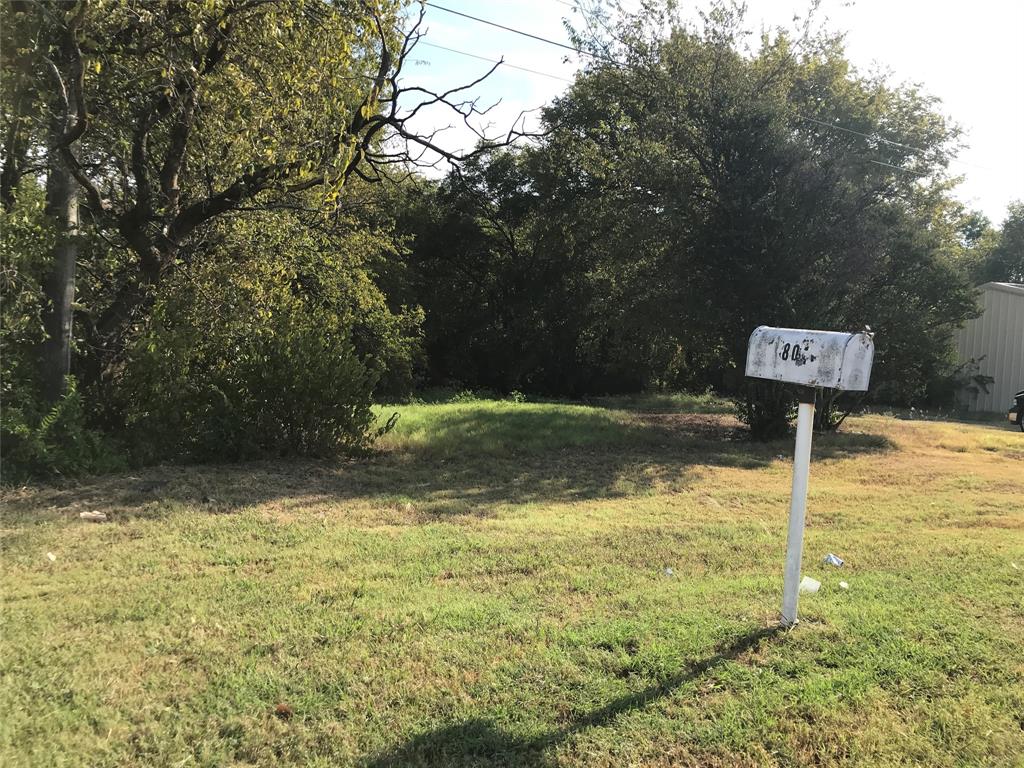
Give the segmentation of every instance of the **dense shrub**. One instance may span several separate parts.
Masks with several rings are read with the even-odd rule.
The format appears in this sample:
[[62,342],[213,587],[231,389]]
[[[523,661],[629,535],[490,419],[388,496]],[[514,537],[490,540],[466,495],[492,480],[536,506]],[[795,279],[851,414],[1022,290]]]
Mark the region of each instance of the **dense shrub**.
[[748,426],[752,437],[759,440],[769,440],[786,435],[790,428],[790,423],[797,413],[797,399],[791,387],[782,383],[770,381],[748,381],[735,399],[737,417]]
[[83,402],[73,379],[69,379],[68,390],[59,401],[48,408],[42,405],[38,398],[22,397],[5,401],[2,416],[2,481],[7,484],[23,482],[32,479],[51,476],[70,476],[111,471],[125,467],[126,461],[116,442],[88,425]]
[[292,454],[320,456],[365,450],[372,437],[371,399],[377,386],[385,380],[392,398],[408,393],[417,351],[419,312],[391,312],[366,270],[366,252],[381,244],[361,232],[325,243],[304,227],[240,221],[220,232],[219,257],[190,268],[183,268],[163,285],[146,328],[133,345],[117,389],[137,454],[145,457],[174,456],[204,460]]
[[40,399],[36,361],[44,334],[39,317],[46,303],[40,288],[55,236],[43,212],[42,189],[28,179],[14,209],[2,215],[2,325],[0,366],[3,479],[12,483],[38,477],[101,471],[125,464],[115,447],[124,443],[136,463],[177,458],[205,460],[288,454],[321,455],[365,450],[374,435],[370,404],[374,397],[395,401],[409,397],[420,358],[421,309],[390,308],[373,278],[381,263],[394,256],[400,242],[384,225],[340,216],[303,221],[293,215],[252,215],[225,223],[210,232],[207,258],[193,261],[186,255],[152,295],[145,319],[134,326],[123,356],[102,361],[84,354],[95,319],[113,299],[124,263],[117,250],[81,234],[80,245],[93,267],[78,280],[76,334],[72,369],[85,374],[87,385],[79,388],[72,378],[66,396],[51,405]]
[[199,338],[189,330],[165,328],[154,334],[163,342],[160,346],[138,351],[131,364],[124,389],[135,400],[128,409],[129,425],[142,456],[182,456],[200,460],[244,458],[270,454],[324,455],[365,448],[373,419],[369,400],[376,376],[356,356],[350,337],[317,322],[288,311],[269,328],[241,334],[233,327]]

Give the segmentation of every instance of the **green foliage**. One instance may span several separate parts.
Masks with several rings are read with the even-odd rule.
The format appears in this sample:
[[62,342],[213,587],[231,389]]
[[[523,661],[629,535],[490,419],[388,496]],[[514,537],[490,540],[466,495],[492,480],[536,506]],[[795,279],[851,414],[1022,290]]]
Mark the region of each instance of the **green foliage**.
[[72,476],[113,471],[127,466],[120,447],[100,432],[88,426],[87,415],[82,399],[73,379],[69,379],[66,392],[56,404],[45,410],[41,408],[38,399],[15,395],[12,399],[5,398],[0,434],[2,449],[2,482],[7,485],[50,476]]
[[8,402],[15,389],[30,386],[34,376],[35,347],[45,338],[41,317],[45,300],[41,287],[56,237],[53,227],[43,214],[43,192],[37,183],[27,179],[22,183],[17,206],[0,212],[0,347],[0,375],[4,402]]
[[695,29],[676,24],[671,30],[643,14],[614,21],[608,38],[579,40],[630,65],[591,64],[544,113],[550,133],[534,147],[483,159],[420,196],[406,217],[416,234],[407,283],[428,314],[425,327],[430,377],[435,383],[566,396],[663,388],[739,392],[740,416],[770,435],[782,430],[791,407],[780,394],[758,404],[741,385],[747,337],[758,324],[877,332],[872,398],[908,404],[928,401],[929,383],[949,370],[953,332],[977,311],[966,267],[977,243],[968,242],[969,217],[951,198],[947,170],[960,130],[938,111],[937,102],[916,88],[853,72],[838,37],[813,30],[767,33],[756,50],[747,50],[741,12],[722,3]]
[[[179,346],[164,346],[160,358],[140,359],[134,365],[147,367],[148,376],[138,375],[128,386],[128,391],[146,398],[138,413],[132,413],[130,425],[135,427],[142,442],[150,441],[153,455],[176,454],[202,460],[297,454],[322,456],[365,449],[372,416],[368,407],[373,380],[356,356],[350,341],[344,335],[324,331],[316,318],[297,318],[285,308],[273,328],[245,335],[220,334],[188,352]],[[185,375],[173,376],[173,370],[182,370]]]
[[[404,154],[388,149],[399,125],[386,116],[402,61],[403,2],[345,3],[216,0],[135,5],[101,1],[48,11],[40,4],[4,4],[3,117],[12,127],[4,153],[4,216],[3,396],[24,435],[53,435],[41,425],[50,412],[33,404],[36,349],[48,308],[39,291],[54,241],[30,167],[36,156],[79,172],[82,210],[72,370],[81,385],[56,423],[128,428],[140,459],[362,451],[372,437],[369,402],[408,400],[414,386],[556,397],[687,389],[736,396],[740,415],[760,437],[785,431],[793,400],[783,388],[742,386],[746,337],[759,324],[858,330],[869,323],[878,334],[872,399],[912,405],[946,398],[943,381],[953,381],[951,333],[977,310],[969,276],[1018,280],[1024,215],[1016,207],[1000,232],[952,201],[946,168],[960,133],[926,93],[851,69],[839,37],[807,27],[801,32],[771,31],[749,47],[740,7],[718,2],[696,28],[672,21],[673,3],[645,3],[645,13],[597,19],[575,41],[629,66],[591,62],[545,113],[546,136],[525,148],[484,154],[437,183],[414,177],[391,189],[356,183],[363,158],[376,170],[401,167]],[[48,153],[55,115],[77,130],[57,162]],[[830,399],[818,427],[834,428],[842,416]],[[71,98],[57,98],[53,68],[65,74]],[[16,197],[5,185],[24,176]]]
[[[39,288],[55,235],[42,213],[41,190],[26,182],[13,211],[3,214],[3,443],[5,480],[94,471],[117,465],[116,455],[92,425],[101,421],[113,435],[126,430],[137,463],[169,458],[221,459],[273,454],[329,454],[364,450],[374,437],[371,398],[408,399],[420,357],[421,309],[389,306],[373,277],[402,247],[381,210],[376,216],[343,214],[339,208],[329,220],[314,208],[304,214],[248,214],[224,223],[209,234],[202,259],[182,264],[153,292],[147,322],[134,331],[127,357],[98,384],[71,393],[52,409],[42,405],[38,393],[35,349],[45,336],[38,318],[46,302]],[[82,253],[90,266],[79,282],[79,313],[86,327],[113,298],[107,285],[124,266],[123,256],[98,241],[81,237]],[[349,189],[345,198],[355,211],[371,203]],[[79,345],[78,368],[91,364]]]
[[1024,283],[1024,202],[1018,201],[1009,206],[1008,214],[995,238],[996,242],[986,255],[985,259],[977,266],[977,282],[990,281]]
[[392,313],[367,272],[367,265],[389,241],[358,226],[326,237],[289,218],[267,216],[236,221],[219,228],[218,256],[182,269],[162,287],[147,327],[133,347],[119,388],[128,424],[142,449],[152,455],[174,455],[202,459],[294,454],[322,456],[364,450],[372,439],[370,399],[379,383],[386,380],[390,395],[406,395],[411,385],[411,370],[417,351],[418,312]]
[[[82,214],[79,228],[74,205],[49,205],[54,225],[73,233],[78,275],[62,270],[59,285],[47,278],[52,225],[4,229],[5,244],[23,260],[4,272],[4,407],[20,408],[19,433],[49,435],[32,405],[33,377],[54,381],[33,359],[45,327],[74,328],[70,356],[63,336],[46,340],[59,363],[68,359],[81,387],[67,412],[116,433],[129,427],[141,461],[174,456],[246,456],[269,452],[327,453],[362,449],[369,441],[370,397],[408,398],[418,360],[421,310],[388,304],[374,282],[383,262],[393,257],[400,240],[388,231],[387,212],[347,182],[360,164],[389,169],[406,155],[376,152],[402,122],[381,105],[398,99],[396,81],[408,43],[404,0],[327,3],[317,0],[211,0],[133,4],[98,0],[87,3],[4,3],[0,8],[3,49],[0,107],[5,128],[0,185],[5,212],[42,201],[10,186],[44,173],[74,182]],[[63,296],[76,293],[73,324],[57,304],[41,301],[40,283]]]
[[[679,384],[679,378],[665,375],[680,352],[677,340],[657,328],[652,318],[628,313],[619,301],[635,302],[637,297],[620,298],[617,283],[633,277],[639,266],[602,262],[596,246],[603,234],[587,232],[592,214],[551,196],[564,194],[550,186],[561,181],[546,165],[554,155],[544,151],[503,151],[467,164],[435,188],[424,185],[405,191],[398,225],[415,235],[409,251],[391,278],[389,292],[406,302],[422,304],[427,315],[424,327],[428,382],[435,385],[507,392],[515,390],[557,396],[576,396],[606,392],[631,392],[649,386]],[[621,220],[606,209],[602,227]],[[656,291],[657,281],[650,282],[646,289]]]
[[964,400],[988,392],[995,379],[980,372],[980,366],[985,357],[978,359],[972,359],[959,364],[950,364],[948,368],[929,382],[927,403],[930,405],[946,411],[961,410]]

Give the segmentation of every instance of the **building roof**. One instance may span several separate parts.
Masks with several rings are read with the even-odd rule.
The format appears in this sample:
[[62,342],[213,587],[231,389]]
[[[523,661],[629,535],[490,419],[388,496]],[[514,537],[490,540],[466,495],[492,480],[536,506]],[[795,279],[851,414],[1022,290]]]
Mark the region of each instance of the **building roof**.
[[984,290],[996,290],[1019,295],[1024,295],[1024,284],[1001,282],[989,282],[979,286],[979,289]]

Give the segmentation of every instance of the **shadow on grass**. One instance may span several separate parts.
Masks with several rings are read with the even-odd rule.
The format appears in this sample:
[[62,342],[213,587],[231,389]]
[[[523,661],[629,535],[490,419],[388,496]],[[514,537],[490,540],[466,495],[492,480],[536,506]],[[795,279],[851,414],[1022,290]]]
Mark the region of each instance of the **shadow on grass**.
[[691,665],[686,670],[639,691],[613,700],[604,706],[574,719],[562,728],[534,738],[522,738],[507,734],[486,720],[472,719],[415,736],[389,753],[374,758],[365,764],[367,768],[385,768],[393,766],[420,766],[424,768],[447,766],[544,766],[549,764],[543,753],[586,729],[608,725],[621,715],[640,709],[671,694],[681,686],[697,680],[723,663],[734,660],[783,631],[779,626],[751,631],[720,648],[714,655]]
[[[381,509],[382,522],[426,522],[465,515],[492,516],[504,505],[625,497],[661,488],[684,491],[702,467],[717,466],[757,469],[791,456],[791,440],[755,444],[747,440],[733,417],[717,414],[617,414],[597,409],[545,410],[534,405],[497,411],[467,405],[409,424],[405,431],[389,437],[390,444],[370,457],[337,461],[282,460],[199,466],[157,466],[134,473],[92,478],[3,493],[4,518],[11,522],[32,523],[94,509],[107,512],[112,521],[159,517],[185,507],[208,513],[230,513],[256,504],[275,503],[285,512],[351,501]],[[815,461],[840,459],[891,448],[887,438],[872,434],[842,433],[815,439]]]

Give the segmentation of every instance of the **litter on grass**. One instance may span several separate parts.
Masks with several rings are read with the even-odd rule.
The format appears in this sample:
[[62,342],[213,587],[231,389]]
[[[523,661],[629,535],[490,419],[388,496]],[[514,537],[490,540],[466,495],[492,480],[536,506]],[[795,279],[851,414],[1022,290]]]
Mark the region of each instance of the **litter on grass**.
[[56,558],[55,554],[51,552],[47,552],[46,556],[51,562],[55,562]]
[[839,587],[844,590],[845,590],[849,589],[849,585],[848,583],[844,581],[840,581],[839,583]]
[[674,572],[672,568],[668,567],[666,567],[663,572],[665,576],[669,576],[670,577],[674,575]]
[[824,559],[824,563],[838,567],[842,567],[844,564],[844,560],[840,558],[836,555],[830,552]]
[[821,584],[822,583],[808,576],[804,576],[799,585],[799,593],[816,593],[820,588]]
[[97,511],[84,511],[79,514],[80,519],[93,522],[103,522],[107,520],[107,517],[105,513]]

